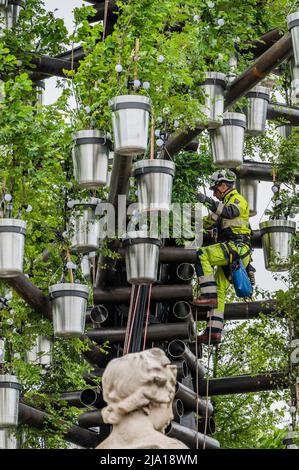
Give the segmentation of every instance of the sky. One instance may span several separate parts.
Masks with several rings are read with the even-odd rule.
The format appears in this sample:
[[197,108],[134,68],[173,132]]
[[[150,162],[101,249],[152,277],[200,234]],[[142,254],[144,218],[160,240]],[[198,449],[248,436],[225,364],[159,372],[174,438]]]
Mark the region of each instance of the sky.
[[[260,249],[255,249],[253,255],[253,264],[257,271],[256,274],[256,281],[259,288],[273,292],[279,289],[285,290],[287,287],[282,281],[273,279],[276,273],[271,273],[265,269],[263,257],[263,251]],[[53,11],[56,9],[55,14],[58,18],[63,18],[66,26],[72,32],[73,24],[73,18],[72,9],[87,3],[80,0],[45,0],[45,5],[47,9]],[[250,219],[252,229],[258,229],[260,221],[267,219],[263,215],[272,195],[271,189],[272,183],[268,182],[260,182],[258,185],[258,214]],[[44,104],[49,104],[55,101],[59,95],[59,90],[55,88],[56,80],[54,77],[46,80],[46,88],[44,96]]]

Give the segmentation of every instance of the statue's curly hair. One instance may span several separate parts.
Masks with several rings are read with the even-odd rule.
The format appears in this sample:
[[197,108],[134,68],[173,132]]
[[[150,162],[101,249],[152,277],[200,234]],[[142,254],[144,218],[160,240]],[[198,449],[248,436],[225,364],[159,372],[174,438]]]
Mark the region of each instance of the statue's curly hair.
[[170,361],[162,350],[157,348],[153,348],[142,352],[128,354],[122,357],[112,360],[106,368],[102,379],[103,393],[103,397],[108,405],[102,411],[102,416],[105,423],[115,424],[119,423],[123,416],[133,411],[142,409],[145,414],[149,414],[149,408],[150,404],[169,404],[172,400],[174,396],[177,371],[176,366],[171,365]]

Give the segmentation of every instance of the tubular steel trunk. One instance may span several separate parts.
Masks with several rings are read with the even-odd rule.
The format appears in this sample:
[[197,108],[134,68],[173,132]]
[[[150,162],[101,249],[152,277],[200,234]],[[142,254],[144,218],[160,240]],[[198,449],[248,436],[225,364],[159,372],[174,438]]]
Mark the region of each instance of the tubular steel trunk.
[[[176,338],[189,339],[191,335],[191,331],[190,324],[185,322],[180,323],[158,324],[149,325],[147,332],[147,340],[152,341],[164,341]],[[100,344],[107,340],[108,340],[112,343],[120,343],[124,342],[126,330],[126,328],[118,327],[113,328],[103,328],[96,330],[89,331],[85,334],[92,340]]]
[[[219,395],[238,394],[245,393],[276,390],[277,389],[284,389],[289,387],[292,382],[291,375],[287,372],[272,372],[267,375],[258,375],[254,376],[246,375],[232,377],[212,378],[209,381],[209,396]],[[207,380],[199,379],[199,392],[201,396],[206,395],[207,391],[206,389],[207,385]]]
[[184,342],[178,339],[177,339],[170,342],[168,346],[168,352],[172,359],[177,360],[185,360],[194,378],[195,377],[199,377],[203,378],[206,372],[206,370],[203,365],[201,365],[194,354],[190,350]]
[[201,433],[197,433],[196,431],[180,425],[177,423],[172,421],[166,430],[166,435],[170,437],[175,438],[183,442],[191,449],[196,449],[196,448],[200,449],[204,448],[204,442],[206,449],[216,449],[220,448],[220,444],[217,440],[207,436],[205,436]]
[[197,396],[195,392],[186,386],[181,383],[177,382],[176,387],[176,391],[175,396],[181,399],[184,405],[184,409],[191,411],[198,412],[199,416],[205,416],[207,411],[208,416],[211,416],[213,413],[213,406],[211,402],[207,402],[203,399]]

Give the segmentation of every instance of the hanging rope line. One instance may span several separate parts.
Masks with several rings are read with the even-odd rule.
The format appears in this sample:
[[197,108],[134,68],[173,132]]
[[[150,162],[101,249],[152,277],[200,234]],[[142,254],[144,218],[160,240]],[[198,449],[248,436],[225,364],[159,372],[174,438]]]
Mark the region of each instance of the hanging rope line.
[[140,294],[140,290],[141,286],[139,284],[137,291],[135,303],[131,321],[131,323],[132,324],[128,325],[129,329],[128,344],[125,353],[126,355],[129,351],[130,345],[132,337],[133,327],[137,309],[139,296]]
[[[199,433],[198,435],[199,429],[198,417],[199,415],[199,386],[198,379],[199,381],[198,372],[198,367],[196,367],[196,429],[197,433],[196,442],[196,449],[200,448],[199,447]],[[198,349],[197,334],[196,335],[195,350],[196,361],[198,364]],[[196,307],[195,311],[196,333],[197,333],[197,327],[198,317],[197,312],[198,314],[198,310]]]
[[104,42],[106,35],[107,20],[108,14],[109,0],[105,0],[104,11],[103,28],[103,34],[102,41]]
[[210,366],[210,360],[212,352],[211,343],[211,323],[209,326],[208,349],[208,362],[207,371],[206,390],[206,402],[205,417],[204,436],[203,449],[207,448],[206,447],[207,426],[208,418],[208,406],[209,390],[209,386]]
[[127,353],[128,341],[130,328],[132,316],[133,307],[134,303],[135,291],[135,285],[133,285],[131,291],[130,301],[128,315],[127,326],[125,335],[124,348],[124,352],[122,353],[126,354]]
[[144,337],[143,346],[142,350],[144,351],[145,350],[147,333],[149,320],[150,310],[150,305],[152,288],[152,284],[149,285],[148,299],[146,317],[144,331]]

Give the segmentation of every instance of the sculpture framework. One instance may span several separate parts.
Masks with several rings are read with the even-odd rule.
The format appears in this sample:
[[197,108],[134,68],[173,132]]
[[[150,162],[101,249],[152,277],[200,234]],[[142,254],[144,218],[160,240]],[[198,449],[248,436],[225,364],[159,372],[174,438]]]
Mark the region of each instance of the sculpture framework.
[[173,418],[172,404],[175,393],[175,389],[177,370],[176,366],[172,365],[162,349],[154,348],[141,352],[128,354],[122,357],[110,361],[105,370],[102,381],[104,401],[109,405],[102,410],[103,421],[113,425],[113,429],[109,437],[100,444],[96,449],[189,449],[179,440],[167,437],[164,433],[165,429]]

